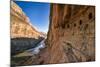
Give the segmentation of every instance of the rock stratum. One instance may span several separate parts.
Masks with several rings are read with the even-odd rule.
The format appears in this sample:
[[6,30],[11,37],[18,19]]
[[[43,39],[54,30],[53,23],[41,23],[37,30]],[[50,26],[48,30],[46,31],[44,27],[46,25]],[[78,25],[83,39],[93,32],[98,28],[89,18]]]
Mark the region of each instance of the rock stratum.
[[11,3],[11,14],[10,12],[11,16],[11,38],[17,38],[21,37],[34,38],[38,39],[38,38],[43,36],[39,33],[41,32],[38,32],[32,24],[31,24],[29,19],[22,10],[16,3],[12,2]]
[[95,59],[95,6],[81,5],[73,5],[57,4],[51,4],[50,17],[50,22],[49,31],[48,33],[46,42],[48,54],[48,59],[44,60],[44,63],[49,63],[47,64],[56,63],[64,63],[79,62],[94,61]]
[[45,33],[44,35],[35,28],[36,27],[32,25],[29,19],[25,14],[23,11],[15,2],[11,1],[11,13],[10,11],[11,19],[11,50],[12,48],[11,53],[12,55],[23,51],[30,48],[36,47],[39,42],[45,38],[45,35],[44,37]]

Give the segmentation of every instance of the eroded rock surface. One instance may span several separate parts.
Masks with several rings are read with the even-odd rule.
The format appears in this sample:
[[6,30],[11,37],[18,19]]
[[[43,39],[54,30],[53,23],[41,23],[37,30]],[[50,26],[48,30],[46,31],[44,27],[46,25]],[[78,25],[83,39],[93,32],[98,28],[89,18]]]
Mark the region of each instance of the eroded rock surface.
[[29,19],[18,5],[13,2],[11,2],[11,38],[25,37],[30,38],[34,38],[38,39],[41,35],[40,32],[38,32],[34,27],[36,26],[32,26],[32,25],[29,20]]
[[14,54],[24,51],[22,50],[25,50],[31,48],[36,47],[36,43],[37,44],[42,40],[43,40],[45,36],[44,35],[46,34],[42,35],[44,34],[40,34],[42,33],[36,30],[38,29],[34,28],[36,27],[32,25],[29,19],[18,5],[12,1],[11,2],[11,13],[10,11],[11,17],[11,26],[10,24],[11,28],[11,50],[12,48],[11,53]]
[[50,25],[48,34],[46,43],[47,45],[47,49],[49,53],[47,54],[49,54],[47,59],[48,60],[43,63],[58,63],[69,62],[73,62],[90,61],[94,61],[95,59],[95,7],[93,6],[74,5],[69,5],[55,4],[51,4],[50,21]]

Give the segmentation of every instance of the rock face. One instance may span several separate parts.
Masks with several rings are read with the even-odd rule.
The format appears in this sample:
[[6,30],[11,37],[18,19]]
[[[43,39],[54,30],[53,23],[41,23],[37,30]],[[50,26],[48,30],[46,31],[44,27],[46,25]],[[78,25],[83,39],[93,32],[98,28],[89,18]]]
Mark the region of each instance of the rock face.
[[11,4],[11,38],[25,37],[30,38],[34,38],[38,39],[41,35],[40,32],[37,31],[32,25],[29,20],[29,19],[22,10],[19,6],[12,1]]
[[[18,66],[20,65],[45,64],[63,63],[79,62],[90,61],[95,61],[95,8],[94,6],[76,5],[55,4],[51,4],[50,13],[50,21],[49,30],[47,36],[47,38],[45,42],[46,44],[46,48],[42,49],[41,50],[39,54],[34,58],[34,56],[28,57],[20,57],[20,59],[16,58],[12,58],[11,61],[12,61],[11,64],[16,66],[17,64]],[[21,51],[23,51],[32,47],[34,47],[33,45],[34,43],[34,45],[38,43],[42,40],[44,39],[45,34],[37,31],[30,23],[29,19],[28,18],[24,13],[21,8],[17,6],[14,2],[11,2],[11,50],[12,48],[11,53],[15,53],[15,54]],[[21,61],[18,61],[19,60]]]
[[95,7],[93,6],[77,5],[69,5],[55,4],[51,4],[50,21],[49,31],[47,37],[46,43],[47,45],[48,57],[45,61],[44,59],[44,63],[48,63],[48,64],[52,63],[56,63],[73,62],[90,61],[94,61],[95,59]]
[[11,50],[12,48],[11,53],[14,54],[15,54],[23,51],[27,49],[35,47],[36,45],[37,44],[42,40],[44,39],[44,35],[43,35],[34,28],[34,26],[32,26],[32,25],[29,20],[29,19],[18,5],[12,1],[11,2],[11,13],[10,11],[11,17]]

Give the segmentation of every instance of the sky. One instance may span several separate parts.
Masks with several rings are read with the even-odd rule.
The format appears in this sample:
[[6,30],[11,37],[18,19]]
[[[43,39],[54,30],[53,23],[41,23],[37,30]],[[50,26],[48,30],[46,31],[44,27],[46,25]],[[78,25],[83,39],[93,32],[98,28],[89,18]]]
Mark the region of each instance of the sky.
[[32,2],[18,1],[14,1],[24,12],[29,18],[31,23],[32,23],[32,25],[36,27],[38,30],[38,31],[47,33],[48,32],[49,22],[49,18],[50,8],[50,4],[49,3],[37,2]]

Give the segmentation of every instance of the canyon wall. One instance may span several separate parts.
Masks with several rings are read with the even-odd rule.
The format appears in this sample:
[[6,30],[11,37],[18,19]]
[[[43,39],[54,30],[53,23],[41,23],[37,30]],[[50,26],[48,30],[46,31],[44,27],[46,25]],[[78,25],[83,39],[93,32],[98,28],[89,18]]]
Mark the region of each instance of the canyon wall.
[[73,62],[90,61],[94,61],[95,59],[95,6],[81,5],[69,5],[55,4],[51,4],[50,21],[49,31],[48,33],[46,42],[48,54],[48,59],[47,57],[46,62],[44,59],[44,63],[49,63],[47,64],[54,63],[58,63]]
[[11,35],[11,53],[12,55],[23,51],[27,49],[35,47],[40,41],[44,39],[45,36],[35,28],[36,27],[32,25],[29,19],[25,14],[23,11],[15,2],[11,1],[11,13],[10,11],[11,18],[11,22],[10,27],[11,33],[10,31]]
[[40,32],[39,32],[33,27],[36,27],[31,25],[33,24],[31,24],[29,19],[18,5],[12,1],[11,4],[11,13],[10,11],[11,17],[11,38],[25,37],[30,38],[34,38],[38,39],[41,35]]

